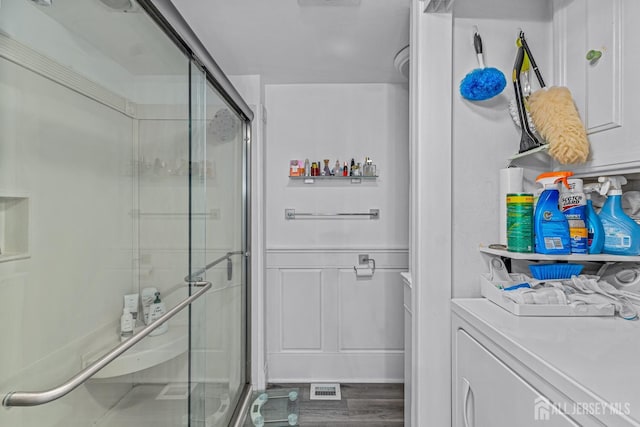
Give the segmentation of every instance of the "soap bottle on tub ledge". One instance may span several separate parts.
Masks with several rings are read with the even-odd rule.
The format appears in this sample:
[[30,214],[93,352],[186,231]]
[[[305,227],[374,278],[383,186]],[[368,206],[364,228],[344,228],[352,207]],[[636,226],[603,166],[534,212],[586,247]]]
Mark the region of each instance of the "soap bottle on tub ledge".
[[129,310],[129,308],[125,306],[123,309],[123,313],[120,320],[120,340],[125,341],[133,336],[135,323],[132,315]]
[[[164,302],[161,301],[160,296],[160,292],[156,292],[154,302],[150,305],[149,310],[149,322],[150,324],[154,322],[166,313],[166,308]],[[149,334],[151,336],[155,336],[160,335],[168,331],[168,320],[161,325]]]

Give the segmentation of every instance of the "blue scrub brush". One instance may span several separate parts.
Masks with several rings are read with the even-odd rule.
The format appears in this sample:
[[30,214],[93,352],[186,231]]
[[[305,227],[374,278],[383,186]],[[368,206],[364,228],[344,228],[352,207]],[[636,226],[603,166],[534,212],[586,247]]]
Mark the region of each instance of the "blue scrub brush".
[[489,99],[496,96],[502,92],[506,85],[506,79],[503,73],[495,68],[489,67],[485,67],[483,55],[482,42],[481,38],[477,30],[474,35],[474,45],[477,56],[478,63],[480,67],[467,74],[460,84],[459,90],[463,98],[473,101],[481,101]]
[[579,276],[584,266],[580,264],[562,263],[554,263],[552,264],[533,264],[529,265],[529,269],[533,277],[538,280],[547,280],[568,279],[575,275],[575,276]]

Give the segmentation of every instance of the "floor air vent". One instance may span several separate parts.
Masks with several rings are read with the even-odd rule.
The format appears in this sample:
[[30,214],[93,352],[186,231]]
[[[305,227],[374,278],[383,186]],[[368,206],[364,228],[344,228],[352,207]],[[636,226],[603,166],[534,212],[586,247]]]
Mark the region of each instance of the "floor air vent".
[[310,400],[341,400],[340,383],[329,384],[319,383],[315,384],[312,382],[310,392]]

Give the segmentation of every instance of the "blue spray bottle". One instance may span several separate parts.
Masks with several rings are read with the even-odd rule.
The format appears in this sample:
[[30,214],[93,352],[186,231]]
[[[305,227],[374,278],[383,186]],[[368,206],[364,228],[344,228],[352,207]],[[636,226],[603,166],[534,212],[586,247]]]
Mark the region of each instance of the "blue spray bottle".
[[559,196],[558,183],[562,182],[568,189],[567,177],[574,175],[569,171],[561,171],[557,172],[550,172],[541,174],[536,178],[536,182],[541,183],[545,188],[539,197],[535,209],[534,218],[535,252],[537,253],[558,255],[571,253],[571,243],[569,225],[568,221],[558,206]]
[[600,192],[601,184],[597,183],[585,185],[583,189],[586,197],[586,223],[588,238],[587,244],[589,254],[598,254],[602,253],[604,242],[604,229],[602,223],[593,206],[591,198],[591,193]]
[[600,194],[607,194],[607,199],[600,212],[599,217],[602,223],[604,230],[604,238],[603,253],[618,255],[640,255],[640,226],[635,221],[625,214],[622,208],[622,193],[621,186],[627,183],[627,179],[622,176],[613,176],[611,177],[599,177],[598,180],[602,185],[600,190]]

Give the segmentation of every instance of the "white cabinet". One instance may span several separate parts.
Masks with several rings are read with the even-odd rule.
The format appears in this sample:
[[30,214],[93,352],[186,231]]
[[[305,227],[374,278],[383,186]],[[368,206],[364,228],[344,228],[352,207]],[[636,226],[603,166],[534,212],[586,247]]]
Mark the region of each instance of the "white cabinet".
[[[588,427],[592,426],[623,427],[640,426],[640,396],[636,389],[640,379],[640,373],[636,368],[640,344],[637,339],[637,324],[617,318],[517,317],[482,297],[452,300],[452,425],[458,427],[534,427],[539,425]],[[615,360],[608,364],[601,363],[601,355],[612,354],[610,348],[617,348]]]
[[456,345],[455,359],[454,410],[454,425],[460,427],[477,427],[481,426],[502,427],[513,427],[539,426],[542,421],[545,426],[562,427],[579,425],[564,414],[552,411],[552,406],[548,398],[542,395],[463,330],[457,330],[454,338]]
[[[571,1],[563,0],[555,0],[554,5],[554,22],[556,30],[556,60],[559,72],[559,83],[570,88],[579,111],[589,134],[608,130],[621,126],[622,54],[621,32],[622,22],[621,14],[622,0],[612,0],[604,2],[600,0]],[[593,52],[590,56],[591,60],[586,57],[589,52]]]
[[[640,147],[637,143],[637,132],[633,124],[640,111],[640,99],[636,95],[640,89],[640,80],[634,77],[640,74],[640,59],[634,54],[639,38],[636,28],[637,19],[640,14],[640,2],[633,0],[583,0],[579,1],[565,0],[553,0],[553,25],[555,77],[551,83],[568,87],[571,91],[577,107],[586,127],[591,148],[591,152],[588,163],[571,168],[574,172],[583,174],[630,173],[640,169]],[[586,56],[590,51],[601,52],[601,58],[589,61]]]

